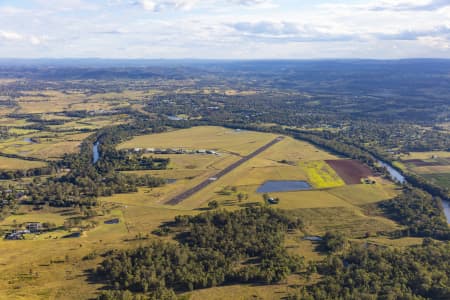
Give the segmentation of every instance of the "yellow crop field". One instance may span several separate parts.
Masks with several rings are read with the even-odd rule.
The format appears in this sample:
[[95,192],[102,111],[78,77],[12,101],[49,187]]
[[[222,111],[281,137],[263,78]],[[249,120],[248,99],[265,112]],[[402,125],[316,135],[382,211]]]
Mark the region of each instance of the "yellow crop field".
[[326,162],[322,161],[311,161],[301,164],[305,170],[307,174],[308,180],[315,188],[328,188],[342,186],[346,184],[338,175]]

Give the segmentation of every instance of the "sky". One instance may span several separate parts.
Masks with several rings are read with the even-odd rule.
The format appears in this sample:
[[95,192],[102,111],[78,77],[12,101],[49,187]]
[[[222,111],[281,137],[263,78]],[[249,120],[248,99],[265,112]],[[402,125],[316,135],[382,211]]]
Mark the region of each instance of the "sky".
[[185,58],[204,59],[293,59],[356,58],[394,59],[401,58],[450,58],[450,0],[308,0],[95,0],[0,0],[0,58],[114,58],[181,59]]

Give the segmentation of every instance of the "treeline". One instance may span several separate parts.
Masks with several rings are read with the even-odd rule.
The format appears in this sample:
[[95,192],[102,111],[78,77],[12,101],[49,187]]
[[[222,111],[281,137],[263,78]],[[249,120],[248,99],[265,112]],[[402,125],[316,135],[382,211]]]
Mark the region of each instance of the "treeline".
[[431,237],[436,239],[445,240],[450,240],[450,230],[443,212],[440,199],[418,189],[404,188],[403,193],[391,200],[383,201],[379,205],[384,212],[392,219],[407,227],[406,229],[398,231],[394,234],[401,236]]
[[97,162],[95,167],[102,172],[113,169],[117,171],[147,170],[161,170],[166,169],[169,163],[170,163],[170,159],[166,158],[150,157],[143,156],[143,153],[129,153],[124,150],[116,150],[115,148],[109,147],[101,146],[101,152],[102,158]]
[[381,123],[370,121],[353,120],[348,126],[344,126],[336,131],[327,131],[334,139],[365,146],[373,150],[377,150],[380,152],[385,152],[390,149],[398,149],[398,151],[407,153],[413,151],[420,152],[427,151],[440,150],[445,151],[450,149],[450,136],[440,131],[417,126],[413,126],[409,123],[403,122],[396,122],[391,124],[387,123]]
[[59,170],[54,166],[49,166],[45,167],[35,168],[23,170],[4,170],[0,171],[0,180],[9,180],[27,177],[41,176],[46,175],[50,175],[54,174]]
[[10,136],[9,130],[8,127],[4,126],[0,126],[0,140],[9,138]]
[[370,299],[450,299],[450,243],[440,243],[425,239],[423,245],[399,250],[385,247],[362,245],[353,245],[341,254],[333,254],[317,265],[317,269],[322,278],[319,282],[290,295],[288,299],[295,300]]
[[406,174],[406,172],[403,174],[407,181],[413,185],[414,186],[420,188],[434,196],[439,197],[448,201],[450,201],[449,189],[435,185],[419,175],[414,174],[407,172]]
[[112,173],[104,175],[97,173],[88,173],[69,173],[68,175],[58,178],[53,178],[49,179],[43,183],[33,182],[27,185],[27,200],[22,200],[22,204],[42,204],[47,203],[51,206],[63,207],[76,206],[93,206],[97,205],[97,197],[104,196],[109,196],[119,193],[126,193],[137,192],[139,186],[156,187],[164,185],[167,182],[161,178],[153,177],[149,175],[140,176],[129,174]]
[[[284,246],[284,237],[288,230],[302,229],[302,222],[297,219],[291,219],[279,211],[261,207],[254,207],[233,212],[221,211],[203,213],[193,217],[187,216],[179,216],[171,224],[167,224],[171,233],[175,234],[180,245],[158,241],[153,242],[148,246],[126,251],[116,251],[106,254],[104,260],[94,273],[97,278],[105,280],[110,284],[110,289],[122,292],[126,291],[145,293],[151,299],[175,299],[174,292],[186,291],[232,283],[242,283],[251,282],[268,284],[278,282],[286,278],[289,274],[299,272],[302,267],[302,258],[288,254]],[[113,299],[117,292],[106,292],[99,299]]]

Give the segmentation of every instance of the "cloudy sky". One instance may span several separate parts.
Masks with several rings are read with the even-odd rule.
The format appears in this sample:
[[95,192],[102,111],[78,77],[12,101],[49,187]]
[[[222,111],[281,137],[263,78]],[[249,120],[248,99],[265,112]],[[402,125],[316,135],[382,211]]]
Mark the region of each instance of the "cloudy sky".
[[450,0],[278,0],[29,0],[0,0],[0,57],[35,58],[91,57],[112,58],[234,58],[244,59],[275,58],[392,58],[431,57],[450,58]]

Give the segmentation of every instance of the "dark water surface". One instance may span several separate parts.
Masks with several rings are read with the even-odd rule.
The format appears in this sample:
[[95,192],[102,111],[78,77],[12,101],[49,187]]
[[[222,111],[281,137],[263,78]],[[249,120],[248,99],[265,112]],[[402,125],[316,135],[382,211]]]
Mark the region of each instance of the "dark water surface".
[[96,142],[93,146],[93,164],[94,164],[99,160],[100,156],[98,149],[99,143],[100,142]]
[[311,185],[308,182],[304,181],[266,181],[265,183],[260,186],[257,190],[257,193],[281,192],[293,191],[304,190],[308,190],[312,189]]

